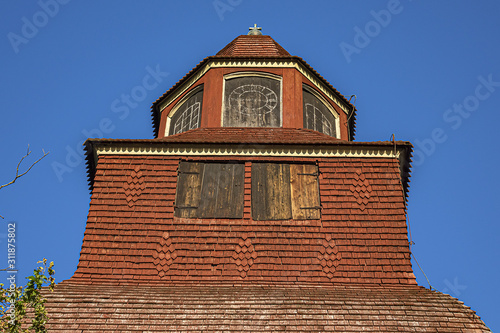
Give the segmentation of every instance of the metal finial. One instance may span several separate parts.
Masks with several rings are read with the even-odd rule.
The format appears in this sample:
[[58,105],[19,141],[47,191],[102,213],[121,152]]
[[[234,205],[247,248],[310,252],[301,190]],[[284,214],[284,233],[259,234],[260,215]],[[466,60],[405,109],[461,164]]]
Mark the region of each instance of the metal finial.
[[257,24],[254,24],[254,27],[250,27],[249,30],[248,35],[262,35],[262,32],[259,30],[263,29],[261,27],[257,27]]

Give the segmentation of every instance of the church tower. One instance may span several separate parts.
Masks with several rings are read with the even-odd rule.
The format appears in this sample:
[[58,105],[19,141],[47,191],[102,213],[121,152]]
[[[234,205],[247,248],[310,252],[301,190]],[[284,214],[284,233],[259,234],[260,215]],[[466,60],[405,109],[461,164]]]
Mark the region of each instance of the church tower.
[[98,332],[113,331],[224,331],[391,332],[490,332],[474,312],[452,297],[417,285],[412,269],[406,221],[406,210],[412,145],[406,141],[354,142],[356,109],[352,103],[300,57],[290,55],[281,45],[254,26],[247,35],[238,36],[215,55],[205,58],[151,105],[155,139],[88,139],[86,145],[91,202],[78,268],[72,278],[59,284],[53,293],[48,293],[49,331]]

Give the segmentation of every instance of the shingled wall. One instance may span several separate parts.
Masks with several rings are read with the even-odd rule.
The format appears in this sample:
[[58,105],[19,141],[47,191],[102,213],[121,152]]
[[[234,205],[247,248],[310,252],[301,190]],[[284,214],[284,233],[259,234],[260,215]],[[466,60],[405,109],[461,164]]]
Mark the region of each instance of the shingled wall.
[[[230,158],[245,164],[244,215],[242,219],[190,219],[173,217],[178,164],[187,157],[161,156],[101,155],[96,169],[89,214],[78,269],[70,281],[85,283],[113,281],[122,284],[219,281],[245,283],[265,282],[269,283],[320,284],[356,283],[365,284],[416,284],[411,266],[406,227],[404,195],[399,177],[399,168],[397,159],[369,158]],[[251,165],[261,161],[287,163],[314,163],[318,165],[321,208],[321,219],[305,220],[254,221],[251,216]],[[230,161],[226,158],[189,158],[192,161]]]

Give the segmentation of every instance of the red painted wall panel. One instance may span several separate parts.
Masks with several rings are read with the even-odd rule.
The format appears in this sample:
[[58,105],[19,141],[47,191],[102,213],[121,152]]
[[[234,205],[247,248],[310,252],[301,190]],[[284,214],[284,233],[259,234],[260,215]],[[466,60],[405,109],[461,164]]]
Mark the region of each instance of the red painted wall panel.
[[340,129],[341,139],[348,141],[347,115],[332,101],[324,94],[320,91],[316,89],[314,85],[297,70],[293,68],[249,68],[213,68],[209,70],[185,92],[182,94],[164,110],[161,115],[159,134],[159,138],[164,137],[168,114],[182,98],[192,90],[201,84],[204,84],[201,123],[200,127],[220,127],[223,103],[223,97],[224,75],[239,72],[261,72],[274,74],[282,77],[282,122],[284,128],[303,128],[303,116],[302,85],[306,84],[312,87],[328,101],[337,112],[339,116]]

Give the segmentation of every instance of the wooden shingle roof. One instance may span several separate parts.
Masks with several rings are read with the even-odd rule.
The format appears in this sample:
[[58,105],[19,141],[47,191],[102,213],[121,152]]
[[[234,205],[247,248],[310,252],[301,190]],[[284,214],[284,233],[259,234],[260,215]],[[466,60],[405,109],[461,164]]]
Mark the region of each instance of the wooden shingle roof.
[[265,35],[241,35],[236,38],[217,53],[215,57],[290,57],[291,55],[280,45],[269,36]]
[[50,321],[48,327],[50,332],[217,332],[402,332],[491,332],[475,313],[456,299],[442,293],[431,291],[422,287],[402,288],[364,287],[357,286],[309,287],[214,285],[138,286],[85,285],[81,284],[61,283],[54,292],[47,294]]

